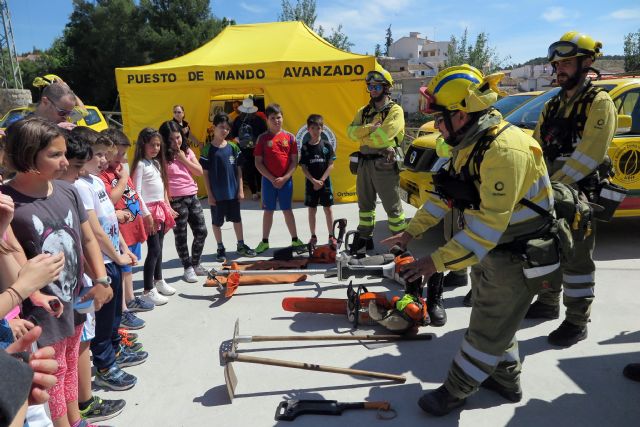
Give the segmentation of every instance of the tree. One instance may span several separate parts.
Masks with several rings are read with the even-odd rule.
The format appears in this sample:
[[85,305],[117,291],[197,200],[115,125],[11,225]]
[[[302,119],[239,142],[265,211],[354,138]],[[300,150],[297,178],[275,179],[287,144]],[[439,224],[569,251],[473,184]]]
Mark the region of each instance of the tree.
[[377,58],[378,57],[382,56],[381,44],[380,46],[379,42],[377,45],[376,43],[374,54]]
[[292,5],[289,0],[282,0],[281,5],[282,8],[281,13],[278,17],[279,21],[283,22],[286,21],[301,21],[311,28],[314,28],[315,22],[317,18],[316,9],[316,4],[315,0],[297,0],[295,5]]
[[389,51],[390,47],[393,42],[394,41],[392,36],[391,25],[388,25],[390,26],[386,29],[385,44],[386,49],[385,50],[385,55],[389,57]]
[[630,33],[625,36],[624,43],[624,67],[626,72],[640,71],[640,30],[635,33]]
[[349,52],[354,43],[350,42],[347,35],[342,32],[342,24],[339,24],[337,29],[332,27],[330,34],[325,35],[325,29],[321,26],[315,27],[315,22],[317,18],[316,9],[316,0],[296,0],[296,4],[293,6],[289,0],[282,0],[281,5],[281,12],[278,17],[279,21],[301,21],[335,47]]
[[494,48],[489,45],[488,33],[480,32],[477,36],[473,47],[468,41],[468,31],[466,27],[460,39],[451,34],[450,43],[448,47],[447,60],[444,67],[447,67],[464,64],[468,64],[488,73],[499,69],[508,61],[509,57],[502,59],[499,58]]
[[74,9],[65,28],[63,36],[58,46],[54,45],[50,54],[53,67],[50,71],[61,75],[85,102],[107,109],[111,109],[117,96],[114,68],[142,65],[173,58],[187,53],[198,47],[219,33],[225,26],[234,24],[234,20],[220,19],[213,17],[207,0],[73,0]]

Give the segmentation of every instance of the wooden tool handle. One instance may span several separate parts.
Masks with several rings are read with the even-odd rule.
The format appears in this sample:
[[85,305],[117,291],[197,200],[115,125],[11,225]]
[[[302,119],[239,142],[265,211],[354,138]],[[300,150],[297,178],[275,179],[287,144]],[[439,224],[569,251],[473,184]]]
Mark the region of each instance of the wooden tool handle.
[[381,401],[377,402],[365,402],[363,407],[366,409],[375,409],[387,411],[390,410],[391,406],[389,402],[384,401]]
[[390,380],[402,383],[406,382],[406,377],[392,374],[354,369],[326,366],[309,363],[257,357],[234,353],[226,352],[223,355],[226,360],[275,366],[287,367],[291,368],[325,372],[329,372],[350,375],[357,375]]
[[406,336],[402,335],[383,335],[381,334],[377,335],[304,335],[282,336],[252,336],[251,341],[254,342],[281,341],[356,341],[360,340],[365,341],[402,341],[429,340],[433,337],[429,334],[415,335],[410,335]]

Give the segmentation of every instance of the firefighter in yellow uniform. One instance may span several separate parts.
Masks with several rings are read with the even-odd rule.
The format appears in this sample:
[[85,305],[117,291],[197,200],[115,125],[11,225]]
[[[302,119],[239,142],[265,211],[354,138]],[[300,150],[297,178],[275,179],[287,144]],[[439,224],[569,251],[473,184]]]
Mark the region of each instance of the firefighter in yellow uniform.
[[[601,55],[602,44],[587,35],[573,31],[565,34],[556,42],[550,45],[547,58],[554,68],[561,91],[547,102],[538,121],[533,137],[541,144],[552,181],[556,181],[573,186],[593,202],[594,190],[600,179],[607,178],[609,163],[605,163],[607,150],[617,127],[617,112],[611,97],[604,89],[592,85],[587,73],[595,59]],[[545,288],[527,313],[527,318],[559,318],[560,283],[564,284],[563,301],[566,308],[566,318],[559,327],[549,335],[548,340],[553,345],[570,346],[587,337],[587,325],[594,296],[595,276],[595,266],[592,255],[595,245],[596,225],[593,221],[591,225],[592,232],[583,241],[575,240],[574,254],[568,262],[562,264],[562,279]]]
[[393,234],[403,231],[406,227],[405,218],[399,194],[399,170],[396,160],[396,150],[404,138],[405,121],[402,107],[390,99],[390,92],[393,82],[390,72],[378,67],[378,70],[369,72],[366,77],[367,89],[371,98],[369,103],[358,110],[353,121],[347,129],[348,136],[359,143],[359,148],[356,184],[359,212],[358,237],[354,243],[357,248],[373,249],[372,235],[374,231],[376,199],[378,194],[388,217],[388,227]]
[[541,287],[543,282],[559,272],[558,248],[553,237],[553,196],[541,148],[537,142],[518,128],[505,122],[499,112],[491,107],[498,97],[497,85],[503,74],[484,76],[469,64],[443,69],[421,92],[427,99],[428,112],[434,113],[436,125],[451,148],[451,163],[433,177],[436,195],[430,194],[426,202],[409,223],[405,232],[386,239],[382,243],[404,245],[441,221],[453,207],[460,212],[456,220],[460,228],[447,243],[430,254],[403,268],[404,279],[411,280],[421,276],[427,278],[436,272],[465,268],[476,264],[471,273],[472,295],[472,308],[469,325],[460,348],[452,363],[445,383],[437,389],[423,395],[418,402],[422,409],[434,415],[441,416],[464,404],[467,397],[481,386],[496,392],[509,401],[518,402],[523,398],[519,379],[521,367],[515,334],[532,300]]

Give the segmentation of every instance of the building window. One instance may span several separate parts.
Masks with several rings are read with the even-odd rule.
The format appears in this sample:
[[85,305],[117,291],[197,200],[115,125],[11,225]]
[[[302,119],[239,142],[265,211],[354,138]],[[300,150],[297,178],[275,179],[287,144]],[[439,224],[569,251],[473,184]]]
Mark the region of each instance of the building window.
[[401,66],[400,69],[400,71],[405,71],[405,67]]

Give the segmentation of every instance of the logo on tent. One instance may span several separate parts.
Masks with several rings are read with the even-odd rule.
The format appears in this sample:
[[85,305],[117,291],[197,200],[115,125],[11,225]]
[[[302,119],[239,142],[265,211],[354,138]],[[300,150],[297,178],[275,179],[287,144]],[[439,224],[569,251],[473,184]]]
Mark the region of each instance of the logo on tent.
[[[321,139],[327,142],[332,146],[334,153],[336,152],[336,147],[337,141],[334,133],[328,125],[324,124],[323,129],[321,136]],[[300,151],[302,144],[308,142],[311,137],[307,129],[306,122],[297,132],[295,136],[297,143],[298,147],[298,154]]]

